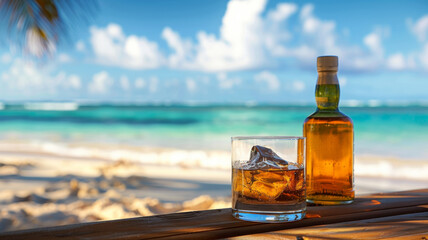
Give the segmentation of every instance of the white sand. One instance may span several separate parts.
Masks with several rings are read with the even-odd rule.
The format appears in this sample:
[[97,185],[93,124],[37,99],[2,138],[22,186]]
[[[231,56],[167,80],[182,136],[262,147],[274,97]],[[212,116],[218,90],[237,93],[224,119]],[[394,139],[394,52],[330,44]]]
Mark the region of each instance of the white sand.
[[0,153],[0,231],[5,231],[92,221],[142,216],[175,212],[230,207],[230,172],[223,170],[203,170],[166,166],[144,166],[126,161],[108,161],[97,159],[63,158],[41,154],[15,153]]

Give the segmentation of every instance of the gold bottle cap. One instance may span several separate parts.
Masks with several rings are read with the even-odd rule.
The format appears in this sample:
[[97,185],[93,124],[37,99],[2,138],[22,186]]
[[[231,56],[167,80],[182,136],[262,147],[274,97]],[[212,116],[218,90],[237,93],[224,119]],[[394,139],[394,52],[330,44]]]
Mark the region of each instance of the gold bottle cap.
[[317,71],[337,71],[338,69],[338,57],[336,56],[319,56],[317,59]]

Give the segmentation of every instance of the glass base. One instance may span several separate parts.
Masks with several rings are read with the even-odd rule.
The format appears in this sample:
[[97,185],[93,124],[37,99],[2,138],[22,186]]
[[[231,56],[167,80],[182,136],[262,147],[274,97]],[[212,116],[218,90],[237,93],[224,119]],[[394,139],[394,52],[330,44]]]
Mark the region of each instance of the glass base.
[[306,202],[312,205],[344,205],[353,203],[354,200],[315,200],[307,199]]
[[303,219],[306,213],[306,209],[293,211],[279,212],[269,212],[253,211],[234,209],[232,209],[232,215],[236,218],[242,220],[256,222],[271,223],[275,223],[290,222],[297,221]]

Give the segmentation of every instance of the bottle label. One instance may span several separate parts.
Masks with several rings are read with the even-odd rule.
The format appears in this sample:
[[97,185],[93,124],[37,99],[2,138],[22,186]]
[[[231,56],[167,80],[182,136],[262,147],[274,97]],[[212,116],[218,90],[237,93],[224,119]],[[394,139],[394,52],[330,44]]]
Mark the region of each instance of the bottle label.
[[328,97],[316,97],[316,102],[320,104],[323,104],[328,103]]

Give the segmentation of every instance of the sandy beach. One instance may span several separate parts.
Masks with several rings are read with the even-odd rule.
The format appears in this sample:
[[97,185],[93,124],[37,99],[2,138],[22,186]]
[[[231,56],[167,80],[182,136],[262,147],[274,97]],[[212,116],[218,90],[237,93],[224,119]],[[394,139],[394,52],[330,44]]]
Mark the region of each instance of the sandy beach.
[[36,153],[4,151],[0,153],[0,220],[0,231],[4,231],[84,222],[142,216],[175,212],[230,207],[230,172],[223,170],[209,170],[191,169],[184,167],[162,166],[146,166],[125,160],[111,161],[103,159],[92,159],[60,156],[44,153]]
[[[230,159],[228,151],[185,151],[177,149],[139,148],[114,145],[56,145],[48,143],[49,148],[41,148],[40,144],[19,142],[0,143],[0,231],[6,231],[38,227],[143,216],[176,212],[230,207],[230,165],[226,166]],[[419,164],[419,168],[405,168],[412,165],[408,162],[376,156],[356,157],[355,172],[356,193],[360,195],[376,192],[396,191],[426,187],[426,175],[413,175],[420,171],[427,171],[428,165]],[[180,162],[182,158],[191,160],[185,164]],[[145,158],[153,158],[151,162]],[[206,161],[216,161],[216,163],[210,163]]]

